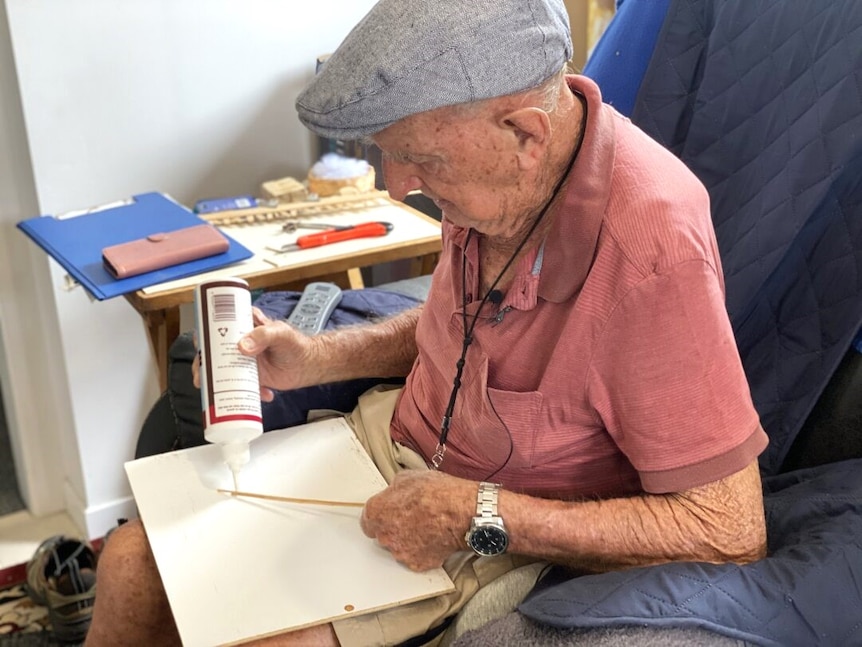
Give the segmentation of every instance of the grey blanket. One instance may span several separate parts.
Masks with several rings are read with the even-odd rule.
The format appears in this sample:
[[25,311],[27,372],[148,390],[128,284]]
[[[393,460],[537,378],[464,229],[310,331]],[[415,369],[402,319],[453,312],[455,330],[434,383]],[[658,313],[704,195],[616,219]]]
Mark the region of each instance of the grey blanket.
[[559,629],[538,624],[516,613],[512,613],[479,629],[466,633],[453,643],[453,647],[568,647],[574,645],[586,647],[741,647],[748,643],[698,629],[675,628],[659,629],[654,627],[632,626],[593,629],[589,628]]

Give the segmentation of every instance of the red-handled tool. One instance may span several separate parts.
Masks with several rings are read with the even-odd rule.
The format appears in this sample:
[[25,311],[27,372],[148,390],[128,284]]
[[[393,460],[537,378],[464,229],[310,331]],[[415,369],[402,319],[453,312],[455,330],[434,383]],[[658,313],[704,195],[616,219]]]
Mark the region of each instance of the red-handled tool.
[[346,227],[322,231],[298,237],[295,243],[286,245],[278,249],[278,253],[312,248],[333,243],[362,238],[383,236],[389,233],[393,227],[391,223],[379,221],[374,221]]

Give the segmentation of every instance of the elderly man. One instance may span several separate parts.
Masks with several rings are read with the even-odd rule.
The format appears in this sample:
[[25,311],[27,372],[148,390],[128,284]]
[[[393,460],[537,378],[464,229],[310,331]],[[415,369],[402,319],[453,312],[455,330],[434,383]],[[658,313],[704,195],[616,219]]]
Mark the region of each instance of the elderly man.
[[[459,590],[454,594],[270,639],[269,644],[395,644],[418,634],[432,638],[478,589],[529,562],[564,564],[580,571],[598,571],[679,560],[750,562],[765,555],[765,532],[757,457],[767,443],[750,398],[723,303],[723,281],[705,190],[682,164],[602,101],[598,87],[586,78],[564,75],[572,44],[561,0],[381,0],[355,28],[296,103],[301,120],[316,133],[343,138],[369,137],[382,150],[385,185],[396,200],[419,189],[443,211],[443,250],[425,306],[382,322],[305,338],[283,322],[264,320],[240,344],[241,352],[258,357],[265,400],[276,390],[374,375],[407,375],[403,389],[376,389],[364,395],[347,419],[391,485],[366,503],[361,520],[363,531],[413,570],[445,566]],[[132,522],[111,535],[98,569],[99,592],[88,645],[170,644],[178,638],[143,529]]]

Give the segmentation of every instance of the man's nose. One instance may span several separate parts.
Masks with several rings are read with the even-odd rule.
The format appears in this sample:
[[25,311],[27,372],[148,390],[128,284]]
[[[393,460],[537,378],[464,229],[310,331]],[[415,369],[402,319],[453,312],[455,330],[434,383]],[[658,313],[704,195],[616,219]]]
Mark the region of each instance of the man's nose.
[[403,201],[410,192],[421,189],[422,185],[422,181],[419,176],[415,173],[415,165],[409,162],[398,162],[384,158],[382,165],[385,186],[389,194],[394,200]]

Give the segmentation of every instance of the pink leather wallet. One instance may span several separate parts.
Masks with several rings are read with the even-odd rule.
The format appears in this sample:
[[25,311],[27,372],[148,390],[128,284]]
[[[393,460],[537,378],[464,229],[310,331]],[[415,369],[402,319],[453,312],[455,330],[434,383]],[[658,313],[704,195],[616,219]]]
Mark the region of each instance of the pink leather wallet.
[[143,238],[103,248],[102,253],[102,260],[107,271],[116,278],[121,279],[222,253],[229,249],[229,240],[213,226],[208,224],[203,224],[164,233],[156,233]]

